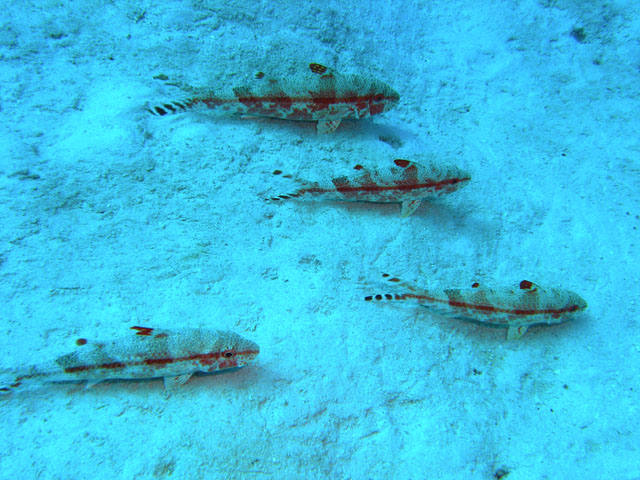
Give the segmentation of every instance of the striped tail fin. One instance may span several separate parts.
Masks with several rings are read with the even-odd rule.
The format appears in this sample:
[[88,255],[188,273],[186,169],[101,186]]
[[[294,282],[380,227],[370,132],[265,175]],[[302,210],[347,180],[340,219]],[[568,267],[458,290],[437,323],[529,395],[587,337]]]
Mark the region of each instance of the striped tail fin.
[[15,370],[8,369],[0,370],[0,396],[7,395],[12,393],[18,390],[22,387],[23,383],[18,375]]
[[389,293],[383,294],[379,293],[363,297],[365,301],[380,301],[387,300],[385,301],[396,300],[415,300],[419,301],[425,297],[419,293],[425,289],[420,289],[415,285],[405,281],[397,277],[387,273],[383,273],[382,276],[387,282],[391,283],[395,286],[400,286],[406,288],[409,292],[390,294]]
[[185,102],[172,101],[164,103],[153,105],[146,110],[153,115],[158,116],[165,116],[171,114],[181,113],[188,110],[190,107],[190,102]]
[[273,175],[278,176],[292,180],[305,188],[301,188],[291,193],[278,195],[273,197],[263,199],[268,202],[280,202],[280,201],[293,199],[301,197],[305,194],[306,187],[312,186],[306,182],[298,179],[290,174],[284,174],[282,170],[277,169],[272,172]]

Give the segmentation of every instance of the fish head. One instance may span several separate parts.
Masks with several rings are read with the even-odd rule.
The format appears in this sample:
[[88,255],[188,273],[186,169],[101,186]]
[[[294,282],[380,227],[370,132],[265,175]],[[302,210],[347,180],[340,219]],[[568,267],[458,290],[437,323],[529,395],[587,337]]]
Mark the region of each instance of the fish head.
[[448,166],[445,175],[444,190],[446,193],[450,193],[454,192],[467,185],[471,179],[470,174],[464,170],[455,166]]
[[369,88],[368,102],[369,114],[374,115],[386,112],[393,108],[398,103],[400,96],[393,88],[383,82],[373,79],[372,78]]
[[221,370],[231,368],[240,368],[248,365],[254,362],[259,352],[259,346],[255,343],[237,334],[230,332],[225,332],[222,342],[217,342],[215,349],[220,352],[217,367],[211,370]]
[[415,162],[403,159],[396,159],[394,162],[395,167],[391,167],[393,172],[396,167],[400,167],[401,171],[400,175],[403,183],[416,183],[426,185],[437,185],[436,191],[440,193],[452,193],[464,186],[470,181],[471,177],[469,173],[464,170],[453,165],[449,165],[443,166],[437,163],[429,162],[426,166]]
[[578,294],[572,291],[568,291],[568,311],[575,312],[582,311],[586,309],[588,305],[586,301]]

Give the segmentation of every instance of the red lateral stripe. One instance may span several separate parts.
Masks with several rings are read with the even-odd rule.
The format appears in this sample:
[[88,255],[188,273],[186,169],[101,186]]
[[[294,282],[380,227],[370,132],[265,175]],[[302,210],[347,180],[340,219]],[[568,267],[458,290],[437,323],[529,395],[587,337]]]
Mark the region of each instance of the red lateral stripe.
[[[443,299],[424,295],[406,293],[394,295],[396,300],[414,299],[434,303],[446,304],[453,307],[479,311],[486,314],[501,313],[511,314],[520,316],[541,315],[556,315],[573,312],[578,310],[578,305],[571,305],[566,307],[554,309],[534,309],[530,310],[501,308],[482,304],[479,305],[470,303]],[[378,295],[375,297],[378,301],[382,299],[382,295]]]
[[466,177],[464,178],[454,178],[435,182],[408,184],[402,184],[387,186],[382,186],[373,184],[361,186],[343,186],[333,189],[326,189],[318,187],[313,187],[299,190],[299,194],[312,193],[322,193],[337,192],[343,193],[356,192],[366,192],[399,191],[408,191],[426,188],[438,188],[446,185],[455,184],[462,181],[470,180],[471,179]]
[[[218,360],[221,356],[221,352],[209,352],[211,353],[189,355],[189,356],[173,358],[169,357],[161,358],[153,358],[126,363],[120,362],[114,362],[92,365],[83,365],[65,368],[64,373],[75,373],[96,370],[112,370],[144,365],[163,367],[169,364],[177,363],[187,361],[201,361],[206,362],[214,359]],[[260,352],[256,350],[248,350],[235,353],[235,357],[254,354],[256,355]]]
[[[301,96],[297,97],[293,96],[245,96],[241,95],[234,98],[220,98],[216,97],[192,98],[188,103],[192,105],[198,103],[210,103],[215,104],[243,102],[265,102],[282,103],[290,106],[291,102],[297,102],[311,104],[320,104],[349,103],[355,103],[374,100],[378,101],[387,100],[395,100],[395,97],[380,96],[380,94],[370,94],[359,96],[348,96],[342,97],[338,96]],[[317,94],[322,95],[322,91]]]

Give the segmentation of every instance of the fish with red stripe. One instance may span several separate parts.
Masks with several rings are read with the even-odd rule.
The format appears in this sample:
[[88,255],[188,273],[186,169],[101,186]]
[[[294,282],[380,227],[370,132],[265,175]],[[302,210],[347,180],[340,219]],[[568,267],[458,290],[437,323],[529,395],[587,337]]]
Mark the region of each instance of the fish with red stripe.
[[160,116],[192,110],[204,110],[224,115],[235,115],[280,118],[289,120],[317,122],[317,133],[330,133],[336,130],[343,119],[361,119],[386,112],[395,106],[399,100],[399,94],[383,82],[371,77],[351,74],[342,74],[317,63],[311,63],[305,72],[286,78],[278,79],[268,78],[263,72],[259,72],[252,81],[245,85],[229,88],[195,88],[179,83],[166,83],[180,88],[192,96],[182,101],[171,101],[150,106],[148,110],[151,114]]
[[467,184],[471,176],[463,170],[454,166],[430,165],[426,166],[404,159],[395,159],[390,167],[379,169],[368,169],[358,163],[353,168],[356,174],[334,178],[325,185],[318,183],[296,179],[290,175],[283,175],[282,170],[275,170],[273,174],[292,179],[301,184],[301,188],[291,193],[265,199],[274,202],[292,199],[313,199],[381,203],[400,203],[402,207],[401,217],[407,217],[415,211],[423,200],[430,200],[455,191]]
[[183,384],[196,372],[214,372],[243,367],[253,362],[260,351],[258,345],[234,333],[208,329],[184,329],[168,330],[134,326],[130,335],[107,342],[91,342],[83,338],[76,340],[77,350],[48,363],[30,367],[17,372],[4,372],[2,377],[11,379],[0,386],[0,394],[29,388],[46,382],[88,381],[90,385],[112,379],[145,379],[162,377],[166,388],[174,388]]
[[405,282],[398,278],[385,273],[383,277],[389,282],[406,290],[399,293],[378,294],[365,297],[365,301],[400,301],[413,300],[437,314],[505,327],[507,328],[507,339],[519,339],[530,326],[541,324],[558,324],[573,318],[575,314],[588,308],[586,301],[573,291],[559,288],[543,288],[527,280],[522,280],[517,288],[498,288],[490,289],[475,283],[468,289],[452,289],[426,290]]

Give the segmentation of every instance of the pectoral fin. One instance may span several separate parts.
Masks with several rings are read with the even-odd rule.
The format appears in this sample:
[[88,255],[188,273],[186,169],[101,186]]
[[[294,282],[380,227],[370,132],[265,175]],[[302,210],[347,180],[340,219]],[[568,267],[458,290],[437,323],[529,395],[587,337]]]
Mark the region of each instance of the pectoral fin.
[[102,382],[104,380],[88,380],[85,385],[84,389],[86,390],[89,389]]
[[525,334],[528,329],[528,326],[523,325],[521,326],[511,326],[508,328],[507,335],[507,340],[515,340],[520,338]]
[[405,218],[409,216],[417,209],[421,202],[420,198],[414,200],[406,201],[402,202],[402,209],[401,218]]
[[182,374],[184,375],[172,376],[164,377],[164,385],[166,390],[173,391],[177,389],[183,385],[188,381],[192,374]]
[[336,119],[331,119],[319,120],[317,126],[317,132],[320,134],[326,134],[333,133],[337,129],[341,122],[341,118],[334,118]]

